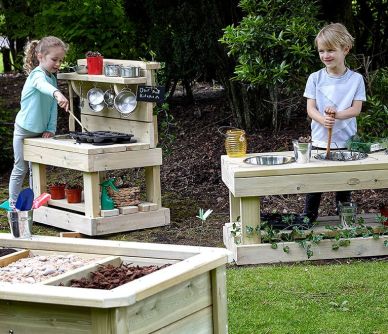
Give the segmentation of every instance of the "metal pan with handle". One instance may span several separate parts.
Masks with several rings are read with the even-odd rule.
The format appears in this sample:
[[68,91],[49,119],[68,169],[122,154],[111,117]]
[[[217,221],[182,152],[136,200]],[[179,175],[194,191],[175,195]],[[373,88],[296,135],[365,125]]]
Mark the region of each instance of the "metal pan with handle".
[[130,115],[136,108],[137,104],[136,95],[128,88],[124,88],[115,96],[114,101],[114,105],[117,110],[121,113],[121,115],[126,117]]

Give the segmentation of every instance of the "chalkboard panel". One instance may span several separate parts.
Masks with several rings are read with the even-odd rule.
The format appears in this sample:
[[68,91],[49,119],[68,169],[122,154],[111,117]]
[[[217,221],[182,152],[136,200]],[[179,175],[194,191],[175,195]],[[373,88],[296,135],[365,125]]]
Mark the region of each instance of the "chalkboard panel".
[[143,101],[150,102],[163,103],[164,99],[165,91],[165,87],[163,86],[145,86],[139,85],[137,91],[137,101]]

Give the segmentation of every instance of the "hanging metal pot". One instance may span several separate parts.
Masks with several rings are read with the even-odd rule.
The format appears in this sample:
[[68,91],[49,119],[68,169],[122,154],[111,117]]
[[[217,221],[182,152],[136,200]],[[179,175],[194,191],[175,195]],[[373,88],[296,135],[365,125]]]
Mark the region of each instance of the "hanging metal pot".
[[89,104],[96,105],[100,104],[104,102],[104,90],[103,92],[100,88],[96,88],[96,87],[90,89],[87,94],[87,97]]
[[99,112],[103,110],[105,106],[104,102],[103,102],[99,104],[93,104],[89,103],[89,106],[91,110],[95,112]]
[[111,88],[107,90],[106,90],[104,94],[104,101],[107,107],[110,109],[114,108],[114,104],[115,94],[114,90]]
[[137,105],[136,95],[128,88],[123,88],[120,92],[114,99],[114,105],[117,110],[123,115],[127,116],[132,113],[135,109]]

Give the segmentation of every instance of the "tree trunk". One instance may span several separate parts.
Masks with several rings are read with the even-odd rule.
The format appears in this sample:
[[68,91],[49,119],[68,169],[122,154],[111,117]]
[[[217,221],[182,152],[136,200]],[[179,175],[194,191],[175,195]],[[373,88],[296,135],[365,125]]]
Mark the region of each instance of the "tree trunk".
[[3,57],[3,63],[4,73],[10,72],[12,71],[11,60],[10,56],[11,54],[9,49],[7,48],[2,48],[1,52]]

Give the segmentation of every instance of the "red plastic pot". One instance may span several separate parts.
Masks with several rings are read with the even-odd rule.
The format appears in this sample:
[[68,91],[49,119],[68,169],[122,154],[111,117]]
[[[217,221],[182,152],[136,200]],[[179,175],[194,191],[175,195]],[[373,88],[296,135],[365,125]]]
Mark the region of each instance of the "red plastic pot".
[[51,196],[51,199],[55,200],[64,199],[65,197],[65,185],[52,185],[50,186],[49,187],[49,192]]
[[82,189],[80,188],[75,188],[73,189],[66,189],[66,195],[68,204],[69,203],[80,203],[81,201]]
[[103,72],[103,57],[101,56],[96,56],[92,57],[86,57],[87,63],[88,74],[95,75],[101,75]]

